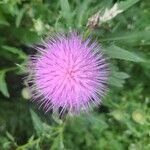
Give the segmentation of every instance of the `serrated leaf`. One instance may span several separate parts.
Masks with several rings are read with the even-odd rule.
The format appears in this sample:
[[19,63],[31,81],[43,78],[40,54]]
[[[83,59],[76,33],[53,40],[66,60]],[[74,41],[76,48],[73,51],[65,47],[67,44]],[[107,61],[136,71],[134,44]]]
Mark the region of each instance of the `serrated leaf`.
[[7,51],[12,53],[18,55],[19,58],[22,59],[26,59],[27,57],[27,55],[21,50],[17,48],[3,45],[2,48]]
[[132,52],[130,52],[126,50],[115,45],[111,45],[111,46],[105,48],[105,51],[107,55],[111,58],[121,59],[124,60],[136,62],[144,62],[144,59],[143,59],[134,53]]
[[33,123],[34,128],[37,134],[37,135],[41,135],[43,132],[43,125],[41,120],[36,113],[32,110],[30,110],[31,116]]
[[0,90],[2,94],[6,97],[9,97],[10,96],[8,90],[5,78],[6,72],[4,71],[0,71]]

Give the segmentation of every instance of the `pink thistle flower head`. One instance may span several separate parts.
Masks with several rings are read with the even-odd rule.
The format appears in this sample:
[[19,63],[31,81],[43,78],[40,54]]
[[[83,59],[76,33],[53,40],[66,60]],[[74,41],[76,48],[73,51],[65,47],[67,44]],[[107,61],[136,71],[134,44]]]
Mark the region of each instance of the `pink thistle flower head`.
[[100,104],[102,96],[103,96],[106,90],[106,85],[108,77],[108,66],[104,57],[103,56],[100,46],[96,42],[92,42],[90,39],[84,40],[82,36],[76,33],[71,33],[66,36],[61,34],[60,34],[50,38],[50,39],[44,41],[41,46],[35,46],[39,53],[31,58],[31,62],[29,66],[30,82],[32,84],[31,89],[33,96],[33,100],[39,103],[44,108],[45,112],[50,110],[57,111],[61,108],[61,112],[67,111],[71,113],[78,113],[82,111],[88,111],[94,105],[98,106]]

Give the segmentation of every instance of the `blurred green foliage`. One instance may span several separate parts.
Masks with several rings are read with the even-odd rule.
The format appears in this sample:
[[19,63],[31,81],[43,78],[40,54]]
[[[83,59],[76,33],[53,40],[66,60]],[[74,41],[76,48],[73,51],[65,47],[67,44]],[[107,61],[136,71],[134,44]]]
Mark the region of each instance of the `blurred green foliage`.
[[[80,149],[91,150],[150,150],[150,89],[149,84],[150,78],[150,54],[149,50],[150,46],[150,5],[149,0],[124,0],[120,1],[114,0],[71,0],[0,0],[0,150],[36,150],[44,149],[58,150],[67,149],[76,150]],[[45,114],[39,110],[29,101],[30,95],[23,77],[25,76],[25,65],[29,56],[36,52],[30,47],[34,44],[39,42],[41,38],[49,35],[54,32],[62,32],[77,31],[83,34],[89,34],[87,23],[90,17],[99,11],[102,16],[106,9],[111,10],[116,2],[118,9],[118,14],[105,22],[99,22],[98,25],[90,34],[100,42],[105,53],[109,60],[111,72],[109,80],[109,92],[104,98],[101,106],[88,114],[81,114],[81,116],[67,116],[62,120],[51,114]]]

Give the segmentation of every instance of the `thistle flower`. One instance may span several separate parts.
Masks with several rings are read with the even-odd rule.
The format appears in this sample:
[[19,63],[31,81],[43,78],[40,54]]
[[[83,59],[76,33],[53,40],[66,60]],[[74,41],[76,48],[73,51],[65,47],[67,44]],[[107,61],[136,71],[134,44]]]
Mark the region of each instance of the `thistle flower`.
[[92,42],[90,39],[84,40],[82,36],[75,33],[71,33],[66,36],[60,34],[43,41],[42,46],[36,46],[38,54],[31,57],[31,61],[29,67],[29,74],[30,80],[28,81],[31,85],[31,89],[33,96],[33,100],[40,104],[44,108],[45,112],[50,110],[57,111],[61,108],[61,113],[65,111],[76,114],[82,111],[88,111],[93,106],[97,106],[100,104],[102,96],[103,96],[106,90],[106,85],[108,77],[108,66],[102,53],[100,46],[96,42]]

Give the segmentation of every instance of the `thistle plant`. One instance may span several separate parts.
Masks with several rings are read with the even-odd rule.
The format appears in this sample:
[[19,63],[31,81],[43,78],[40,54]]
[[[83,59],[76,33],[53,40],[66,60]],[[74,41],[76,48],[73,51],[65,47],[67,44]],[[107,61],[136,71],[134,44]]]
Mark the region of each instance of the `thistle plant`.
[[[28,1],[14,0],[1,0],[0,5],[0,95],[0,150],[7,150],[11,149],[22,150],[30,149],[37,150],[48,150],[81,149],[101,150],[105,149],[114,150],[131,150],[135,149],[150,150],[149,138],[150,122],[149,73],[150,66],[149,57],[150,56],[149,49],[150,38],[149,13],[148,0],[122,0],[116,1],[94,0],[61,0],[57,1],[53,0],[32,0]],[[33,100],[45,113],[37,109],[33,103],[28,100]],[[46,38],[41,42],[42,36]],[[109,58],[109,64],[107,58]]]

